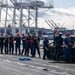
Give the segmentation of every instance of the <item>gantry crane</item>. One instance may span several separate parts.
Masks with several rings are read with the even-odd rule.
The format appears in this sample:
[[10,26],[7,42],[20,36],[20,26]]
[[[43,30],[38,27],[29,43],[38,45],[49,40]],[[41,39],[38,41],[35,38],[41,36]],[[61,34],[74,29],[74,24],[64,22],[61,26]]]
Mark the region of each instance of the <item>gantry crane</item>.
[[[18,21],[19,30],[20,34],[22,32],[23,26],[25,23],[27,26],[27,32],[30,32],[30,25],[34,23],[35,25],[35,30],[36,34],[38,30],[37,31],[38,23],[37,24],[38,20],[38,9],[40,8],[44,8],[42,9],[46,8],[50,8],[49,9],[53,8],[53,4],[51,4],[48,6],[45,5],[43,1],[35,0],[37,1],[27,0],[1,0],[0,3],[0,23],[4,24],[5,28],[5,32],[6,34],[7,24],[11,25],[12,29],[12,33],[15,34],[15,27],[16,29],[15,23],[16,25]],[[5,16],[5,21],[4,22],[6,23],[3,23],[1,13],[2,15],[2,11],[4,11],[6,15]],[[31,12],[31,10],[33,10],[35,15],[34,16]],[[8,10],[12,12],[13,15],[10,14],[10,12],[8,12]],[[12,20],[8,20],[8,15],[11,19]],[[31,23],[32,17],[34,21]],[[26,13],[23,11],[28,11]],[[23,22],[24,20],[24,23]]]

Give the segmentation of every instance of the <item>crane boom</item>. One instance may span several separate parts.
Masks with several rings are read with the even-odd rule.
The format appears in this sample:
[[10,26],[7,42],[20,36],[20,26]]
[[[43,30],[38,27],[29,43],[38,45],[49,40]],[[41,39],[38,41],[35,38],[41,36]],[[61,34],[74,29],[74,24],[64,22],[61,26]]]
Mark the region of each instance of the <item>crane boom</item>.
[[53,29],[53,27],[49,24],[47,20],[44,21],[48,24],[51,29]]
[[54,24],[57,28],[58,27],[56,23],[51,19],[51,20]]
[[56,26],[49,20],[48,20],[51,25],[55,28]]

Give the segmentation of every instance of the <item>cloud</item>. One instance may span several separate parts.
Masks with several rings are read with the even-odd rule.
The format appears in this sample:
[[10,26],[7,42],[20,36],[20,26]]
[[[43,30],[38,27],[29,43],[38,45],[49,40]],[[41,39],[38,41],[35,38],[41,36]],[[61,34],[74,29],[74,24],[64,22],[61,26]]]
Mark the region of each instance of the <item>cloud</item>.
[[58,8],[60,9],[56,8],[58,9],[53,9],[49,12],[54,13],[61,15],[70,16],[75,16],[74,10],[75,10],[75,7],[73,10],[72,8],[73,11],[70,10],[72,9],[70,9]]
[[43,10],[45,11],[39,11],[40,16],[38,17],[43,17],[47,15],[54,16],[52,15],[56,16],[55,15],[61,16],[74,17],[75,17],[75,8],[74,7],[72,8],[67,9],[61,8],[57,9],[59,8],[54,8],[47,11]]
[[75,17],[75,7],[72,8],[72,7],[68,9],[62,8],[58,8],[48,9],[47,11],[45,10],[40,10],[39,13],[39,17],[43,17],[43,18],[47,16],[48,17],[57,17],[55,16],[64,17],[69,17],[67,18],[72,17],[72,18]]
[[[62,15],[67,16],[75,16],[75,7],[72,7],[68,6],[71,7],[67,9],[65,8],[61,8],[61,5],[60,8],[57,8],[51,9],[48,13],[55,15],[54,14],[60,15],[64,16]],[[48,5],[48,4],[52,4],[57,2],[55,0],[40,0],[42,1],[46,2],[44,3]],[[58,2],[62,2],[63,5],[64,3],[64,1],[62,0],[58,1]],[[66,3],[69,4],[67,3],[73,4],[73,1],[72,3],[65,1]],[[60,3],[60,4],[61,4],[62,3]],[[57,3],[57,5],[58,5],[58,4]],[[67,5],[66,4],[66,6],[67,6]],[[62,5],[62,7],[63,7],[63,6]]]
[[38,17],[40,18],[45,16],[48,15],[45,11],[41,10],[43,11],[39,10],[38,13]]
[[[73,29],[73,22],[75,19],[75,7],[72,7],[67,9],[63,8],[56,8],[43,10],[39,10],[39,18],[46,20],[48,20],[49,18],[49,20],[53,19],[56,23],[61,23],[62,25],[65,21],[64,27],[67,27],[69,29]],[[46,26],[47,28],[46,23],[43,23],[45,24],[45,28]]]

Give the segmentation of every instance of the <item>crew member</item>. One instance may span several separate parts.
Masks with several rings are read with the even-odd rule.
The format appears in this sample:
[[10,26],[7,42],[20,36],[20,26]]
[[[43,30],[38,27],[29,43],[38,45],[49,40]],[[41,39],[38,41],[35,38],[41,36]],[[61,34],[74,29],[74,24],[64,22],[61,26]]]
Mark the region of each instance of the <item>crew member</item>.
[[56,38],[55,36],[55,47],[54,60],[55,60],[59,61],[62,51],[63,38],[62,37],[62,32],[59,32],[59,34]]
[[40,38],[37,37],[35,33],[34,32],[33,41],[33,46],[32,53],[32,57],[35,57],[36,51],[37,50],[39,57],[40,59],[41,56],[40,55],[39,42]]
[[8,43],[9,37],[8,39],[8,34],[4,35],[6,36],[4,41],[5,49],[5,54],[8,54],[8,47],[9,41]]
[[[32,50],[32,42],[31,37],[29,32],[28,35],[26,39],[26,54],[25,55],[29,56],[29,50]],[[32,54],[32,51],[31,52]]]
[[3,54],[3,50],[4,40],[3,34],[1,34],[0,41],[0,47],[1,51],[0,49],[1,53],[2,54]]
[[21,54],[23,55],[23,52],[25,56],[26,54],[26,38],[24,34],[22,34],[22,37],[23,49]]
[[14,54],[14,38],[12,34],[11,35],[9,39],[9,52],[10,54]]
[[48,58],[48,53],[49,45],[49,41],[48,36],[45,36],[45,38],[43,42],[43,47],[44,51],[42,52],[44,52],[43,56],[43,60],[46,60],[47,56]]
[[20,33],[18,32],[17,31],[17,36],[15,38],[16,44],[15,45],[16,51],[15,52],[17,56],[17,48],[19,50],[18,53],[19,51],[18,55],[21,55],[20,45],[21,43]]
[[66,62],[71,62],[72,60],[71,47],[72,43],[70,37],[70,33],[68,32],[66,32],[66,36],[63,42],[64,48],[63,47],[64,52],[64,56],[63,60]]

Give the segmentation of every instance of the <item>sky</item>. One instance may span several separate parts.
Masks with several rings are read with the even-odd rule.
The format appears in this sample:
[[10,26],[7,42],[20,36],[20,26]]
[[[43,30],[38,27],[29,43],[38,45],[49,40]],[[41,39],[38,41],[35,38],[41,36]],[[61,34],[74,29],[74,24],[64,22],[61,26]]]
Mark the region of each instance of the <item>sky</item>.
[[54,0],[54,6],[57,8],[67,8],[74,7],[75,5],[75,0]]
[[[47,11],[42,14],[43,13],[41,13],[43,18],[44,17],[47,21],[49,19],[50,21],[51,19],[55,21],[54,22],[58,23],[56,24],[61,24],[59,25],[57,26],[61,27],[62,25],[63,24],[64,24],[63,27],[66,27],[68,29],[75,29],[75,0],[41,0],[43,1],[47,4],[50,4],[48,3],[52,2],[54,7],[53,9],[45,10]],[[39,11],[41,12],[43,11]],[[44,15],[43,16],[43,14],[44,14]],[[45,16],[45,14],[46,14],[46,15]],[[47,26],[46,25],[46,27],[47,27]]]
[[[50,9],[45,8],[47,9],[39,9],[38,12],[39,12],[38,15],[38,27],[49,28],[47,29],[52,28],[45,22],[47,21],[50,25],[49,21],[53,22],[50,20],[52,20],[56,23],[58,27],[66,27],[68,29],[75,29],[75,0],[40,0],[44,2],[45,6],[49,6],[50,4],[53,5],[54,8]],[[35,0],[30,0],[33,1]]]

